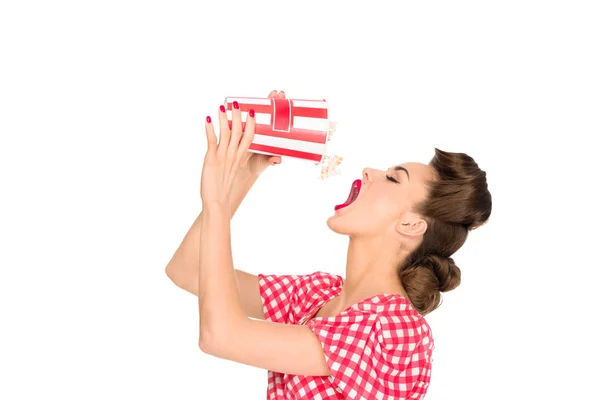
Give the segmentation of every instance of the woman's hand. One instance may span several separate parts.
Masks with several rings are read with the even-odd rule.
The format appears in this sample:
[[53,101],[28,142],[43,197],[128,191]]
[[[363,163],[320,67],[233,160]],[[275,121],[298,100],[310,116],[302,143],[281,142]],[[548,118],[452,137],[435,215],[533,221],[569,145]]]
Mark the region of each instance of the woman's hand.
[[[246,161],[248,151],[254,136],[255,122],[254,110],[249,110],[244,132],[242,132],[241,111],[238,104],[234,102],[232,110],[232,128],[229,130],[227,115],[223,112],[219,111],[219,122],[220,134],[218,140],[210,117],[206,118],[205,127],[208,146],[203,165],[201,180],[201,195],[203,206],[216,205],[224,207],[229,212],[233,184],[237,175],[239,174],[242,161]],[[252,164],[257,165],[258,161]]]
[[[258,176],[270,165],[280,164],[282,160],[280,156],[274,156],[250,152],[246,152],[240,162],[240,170],[250,177],[254,177]],[[278,92],[273,89],[268,96],[268,98],[285,98],[285,93],[282,91]]]

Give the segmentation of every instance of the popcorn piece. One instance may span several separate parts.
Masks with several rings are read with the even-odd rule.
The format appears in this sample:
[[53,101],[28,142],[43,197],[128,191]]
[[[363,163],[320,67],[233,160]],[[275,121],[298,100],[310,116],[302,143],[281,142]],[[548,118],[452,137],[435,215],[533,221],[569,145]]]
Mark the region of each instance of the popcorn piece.
[[[324,156],[321,161],[315,165],[322,165],[321,172],[320,176],[322,180],[326,178],[340,174],[339,166],[343,160],[343,157],[335,155],[336,156]],[[327,142],[331,141],[333,134],[336,130],[337,126],[337,122],[330,121],[328,124],[327,138]]]
[[330,141],[332,137],[336,130],[337,125],[336,122],[329,122],[329,126],[328,133],[327,141]]
[[335,155],[337,156],[327,156],[319,163],[316,165],[323,165],[321,171],[321,180],[324,180],[326,178],[340,174],[339,166],[343,160],[343,157]]

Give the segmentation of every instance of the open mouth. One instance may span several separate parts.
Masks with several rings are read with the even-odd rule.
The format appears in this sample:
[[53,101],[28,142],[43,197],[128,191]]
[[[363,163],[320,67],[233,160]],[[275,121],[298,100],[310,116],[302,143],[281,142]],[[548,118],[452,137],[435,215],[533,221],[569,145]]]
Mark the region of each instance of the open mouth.
[[338,210],[346,207],[353,203],[357,198],[360,192],[361,188],[362,180],[358,179],[353,182],[349,195],[347,199],[344,203],[336,205],[334,208],[336,211]]

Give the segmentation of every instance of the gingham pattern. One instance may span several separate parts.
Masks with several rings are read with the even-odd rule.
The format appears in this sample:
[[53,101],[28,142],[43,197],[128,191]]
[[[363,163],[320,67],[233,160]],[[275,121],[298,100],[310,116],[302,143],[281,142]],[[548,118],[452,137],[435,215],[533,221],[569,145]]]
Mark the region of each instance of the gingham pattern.
[[[320,339],[331,375],[326,377],[289,375],[273,371],[268,372],[267,400],[289,399],[423,399],[430,382],[434,343],[430,328],[425,319],[415,310],[407,299],[395,294],[388,295],[382,294],[361,301],[334,317],[309,319],[306,324]],[[343,282],[343,277],[319,271],[305,275],[269,275],[259,274],[260,293],[263,303],[265,319],[275,322],[293,324],[302,324],[325,303],[340,293]]]

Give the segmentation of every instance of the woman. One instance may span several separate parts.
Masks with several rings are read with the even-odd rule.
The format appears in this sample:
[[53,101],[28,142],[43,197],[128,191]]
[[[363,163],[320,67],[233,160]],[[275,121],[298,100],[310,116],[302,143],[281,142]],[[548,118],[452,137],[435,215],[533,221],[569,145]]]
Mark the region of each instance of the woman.
[[[320,271],[304,275],[254,275],[232,268],[230,219],[254,181],[267,166],[281,162],[279,157],[248,153],[248,148],[253,138],[255,121],[251,110],[243,132],[239,107],[234,103],[231,132],[223,108],[219,112],[220,135],[218,141],[211,118],[207,116],[206,129],[208,147],[202,172],[201,191],[203,210],[166,268],[167,275],[180,287],[198,296],[200,319],[199,347],[204,353],[269,370],[268,399],[306,398],[337,399],[422,399],[429,385],[434,344],[431,329],[423,317],[439,306],[441,293],[459,286],[461,273],[451,257],[464,243],[470,230],[486,222],[491,214],[491,196],[487,188],[486,175],[468,155],[437,150],[430,164],[404,163],[384,171],[365,168],[361,179],[355,181],[347,203],[339,206],[327,222],[330,230],[350,236],[346,267],[346,278]],[[284,97],[283,93],[271,92],[270,97]]]

